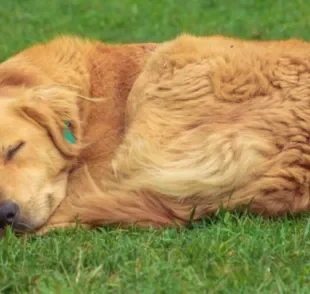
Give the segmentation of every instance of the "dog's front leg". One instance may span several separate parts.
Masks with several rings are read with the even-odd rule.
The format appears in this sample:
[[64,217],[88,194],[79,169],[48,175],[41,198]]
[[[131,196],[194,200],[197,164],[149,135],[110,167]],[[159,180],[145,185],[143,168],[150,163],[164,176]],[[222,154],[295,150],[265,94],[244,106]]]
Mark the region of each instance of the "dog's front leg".
[[37,230],[35,233],[37,236],[43,235],[51,231],[59,229],[73,229],[79,227],[86,228],[84,229],[90,228],[90,225],[84,224],[80,224],[72,222],[73,223],[67,222],[69,223],[64,222],[66,223],[60,223],[56,224],[46,225]]

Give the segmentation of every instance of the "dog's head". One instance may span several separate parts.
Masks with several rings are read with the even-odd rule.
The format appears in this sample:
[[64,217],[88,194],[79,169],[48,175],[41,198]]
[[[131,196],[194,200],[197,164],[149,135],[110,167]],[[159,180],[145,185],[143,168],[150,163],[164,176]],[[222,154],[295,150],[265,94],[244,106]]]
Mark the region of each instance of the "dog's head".
[[25,232],[34,230],[43,225],[65,197],[66,193],[68,175],[73,163],[79,152],[80,146],[80,124],[78,118],[78,107],[76,101],[76,96],[73,91],[60,87],[49,86],[30,89],[23,88],[5,89],[0,90],[0,197],[0,228],[10,224],[17,231]]

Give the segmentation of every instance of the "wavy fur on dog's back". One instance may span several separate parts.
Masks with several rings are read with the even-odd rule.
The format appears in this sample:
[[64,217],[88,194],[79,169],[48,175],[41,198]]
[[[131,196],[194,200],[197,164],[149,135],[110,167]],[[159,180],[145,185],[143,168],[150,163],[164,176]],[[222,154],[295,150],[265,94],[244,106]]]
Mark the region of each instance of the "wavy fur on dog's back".
[[171,198],[186,202],[194,196],[199,218],[202,214],[215,211],[222,205],[227,208],[232,209],[240,205],[250,205],[251,211],[268,215],[278,215],[287,212],[298,212],[309,209],[309,179],[310,148],[309,144],[310,116],[310,69],[309,44],[298,40],[293,40],[278,42],[247,42],[219,36],[207,38],[197,38],[190,36],[183,36],[158,48],[152,56],[134,86],[128,101],[127,121],[129,125],[125,139],[114,161],[114,168],[121,184],[137,190],[142,189],[154,191]]

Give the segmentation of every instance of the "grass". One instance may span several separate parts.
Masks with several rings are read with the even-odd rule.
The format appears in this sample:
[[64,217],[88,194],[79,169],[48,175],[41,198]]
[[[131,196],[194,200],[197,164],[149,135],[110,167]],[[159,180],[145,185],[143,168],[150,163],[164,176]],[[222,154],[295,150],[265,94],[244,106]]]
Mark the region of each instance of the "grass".
[[222,213],[218,218],[195,226],[191,229],[174,230],[176,229],[146,231],[134,229],[128,230],[119,230],[108,228],[90,231],[85,231],[81,229],[53,232],[43,237],[29,237],[17,238],[10,234],[1,242],[0,265],[0,290],[4,293],[137,293],[309,293],[310,277],[310,244],[309,235],[310,221],[305,217],[294,219],[287,218],[277,221],[267,221],[260,218],[227,213]]
[[[80,229],[54,232],[42,237],[26,237],[18,238],[9,233],[0,243],[0,293],[309,293],[310,281],[310,220],[307,215],[276,220],[264,220],[259,217],[226,213],[222,212],[217,218],[180,230],[121,230],[109,228],[87,231]],[[310,5],[308,0],[267,0],[263,1],[247,0],[232,1],[228,0],[95,0],[48,1],[26,0],[1,1],[0,12],[0,61],[36,42],[48,39],[58,34],[76,34],[113,42],[163,41],[185,32],[197,34],[223,34],[254,39],[274,39],[297,37],[309,40],[310,24]]]

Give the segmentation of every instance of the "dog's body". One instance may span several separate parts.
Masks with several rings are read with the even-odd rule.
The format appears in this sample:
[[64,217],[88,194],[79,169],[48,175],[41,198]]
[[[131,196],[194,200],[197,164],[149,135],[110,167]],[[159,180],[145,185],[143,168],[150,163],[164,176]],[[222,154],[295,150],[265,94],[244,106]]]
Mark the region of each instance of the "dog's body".
[[[58,153],[53,155],[53,159],[60,167],[52,174],[47,171],[50,192],[49,197],[41,201],[41,207],[49,202],[53,203],[37,221],[33,217],[35,205],[25,205],[23,220],[32,217],[31,229],[44,231],[54,227],[63,227],[75,223],[77,217],[81,224],[93,226],[108,224],[167,226],[187,223],[189,219],[198,220],[222,207],[230,209],[245,205],[252,212],[267,215],[281,215],[288,212],[295,213],[309,210],[310,126],[310,44],[297,40],[266,42],[251,42],[222,37],[199,38],[185,35],[164,44],[143,44],[112,46],[71,38],[61,38],[44,45],[34,46],[0,65],[0,95],[11,99],[29,123],[48,134],[41,143],[50,147],[49,139]],[[62,120],[70,120],[76,141],[71,145],[61,137]],[[21,205],[14,193],[3,193],[3,201],[11,200]],[[103,98],[102,102],[92,102],[78,97]],[[3,116],[11,114],[6,109],[11,102],[5,102]],[[29,198],[33,204],[39,197],[40,193]],[[32,91],[24,100],[24,91]],[[39,164],[48,160],[38,157]],[[64,178],[59,181],[59,173]],[[4,164],[7,173],[8,165]]]

